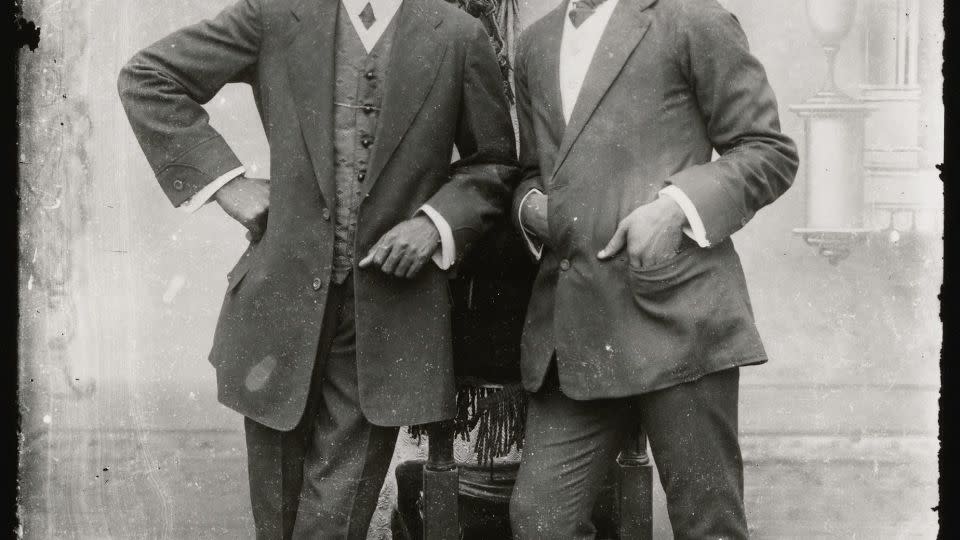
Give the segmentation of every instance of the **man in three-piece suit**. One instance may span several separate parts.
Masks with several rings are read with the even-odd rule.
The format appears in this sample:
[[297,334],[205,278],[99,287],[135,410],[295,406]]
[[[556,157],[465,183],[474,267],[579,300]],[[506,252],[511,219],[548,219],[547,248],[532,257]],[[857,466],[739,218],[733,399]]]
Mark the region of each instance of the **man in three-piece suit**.
[[738,21],[714,0],[568,0],[530,27],[520,38],[515,64],[522,181],[515,193],[514,218],[541,263],[527,314],[522,345],[522,376],[530,398],[524,454],[511,508],[513,528],[517,538],[593,538],[589,517],[606,471],[638,421],[647,433],[666,496],[675,538],[746,538],[741,457],[737,431],[739,367],[767,361],[755,326],[742,269],[730,236],[791,186],[798,165],[795,144],[780,132],[777,105],[761,64],[752,56]]
[[[517,171],[509,108],[494,50],[480,23],[456,7],[439,0],[240,0],[213,19],[182,29],[139,52],[122,70],[118,87],[132,127],[165,193],[174,205],[191,210],[212,199],[250,230],[251,244],[231,272],[209,360],[216,367],[219,401],[244,415],[252,503],[258,538],[364,538],[394,449],[398,427],[452,418],[456,411],[451,349],[448,271],[509,206],[510,188]],[[202,106],[231,81],[250,83],[270,146],[270,180],[247,178],[240,161],[209,122]],[[450,165],[455,146],[461,159]]]

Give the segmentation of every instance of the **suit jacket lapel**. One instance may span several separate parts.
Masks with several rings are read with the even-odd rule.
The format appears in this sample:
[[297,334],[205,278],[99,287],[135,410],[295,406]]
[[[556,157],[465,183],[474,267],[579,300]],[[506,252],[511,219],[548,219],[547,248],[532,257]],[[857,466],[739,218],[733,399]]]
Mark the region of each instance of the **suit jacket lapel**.
[[563,116],[562,103],[559,85],[559,70],[561,41],[568,1],[564,1],[545,17],[544,26],[546,30],[542,45],[544,49],[538,54],[533,55],[534,58],[542,58],[542,62],[534,63],[539,74],[537,78],[544,97],[543,102],[551,126],[558,137],[562,136],[566,123]]
[[333,167],[333,110],[335,46],[335,32],[339,0],[298,0],[292,9],[292,15],[295,21],[291,29],[294,35],[287,57],[288,76],[299,115],[300,126],[322,194],[328,206],[335,202],[335,191]]
[[361,184],[361,190],[366,194],[377,180],[422,106],[433,85],[447,45],[438,35],[437,28],[443,21],[436,9],[425,0],[405,0],[396,16],[399,17],[384,83],[383,111],[379,120],[366,181]]
[[645,34],[652,20],[652,16],[643,12],[656,0],[619,0],[604,32],[592,60],[559,147],[556,161],[551,176],[555,175],[570,151],[573,145],[602,99]]

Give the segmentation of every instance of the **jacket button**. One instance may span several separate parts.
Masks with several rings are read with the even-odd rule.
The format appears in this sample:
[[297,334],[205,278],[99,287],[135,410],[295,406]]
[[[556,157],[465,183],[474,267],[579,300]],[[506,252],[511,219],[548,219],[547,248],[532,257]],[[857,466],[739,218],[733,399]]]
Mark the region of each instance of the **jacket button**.
[[174,189],[178,191],[182,191],[184,187],[184,183],[181,179],[178,179],[174,180],[173,185]]
[[376,76],[375,72],[371,70],[372,71],[367,71],[364,75],[367,80],[372,80],[376,78]]
[[329,209],[325,208],[322,211],[322,219],[326,221],[329,221],[331,217],[331,213],[330,213]]
[[371,136],[365,136],[361,138],[361,144],[364,148],[368,148],[373,144],[374,140],[375,139]]
[[365,180],[366,176],[366,170],[364,169],[360,169],[357,174],[357,178],[358,182],[362,182]]
[[322,288],[323,284],[322,280],[319,278],[315,278],[313,281],[312,285],[314,290],[318,291]]
[[569,260],[567,259],[563,259],[560,263],[560,270],[565,271],[569,270],[571,265]]

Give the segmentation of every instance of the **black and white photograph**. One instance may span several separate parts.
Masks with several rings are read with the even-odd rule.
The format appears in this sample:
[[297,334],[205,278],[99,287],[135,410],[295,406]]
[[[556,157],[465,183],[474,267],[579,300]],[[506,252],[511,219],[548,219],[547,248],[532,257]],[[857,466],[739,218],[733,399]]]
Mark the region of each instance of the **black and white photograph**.
[[17,54],[17,295],[17,522],[11,537],[27,539],[544,540],[938,539],[941,368],[944,237],[944,0],[25,0],[13,3],[23,45]]

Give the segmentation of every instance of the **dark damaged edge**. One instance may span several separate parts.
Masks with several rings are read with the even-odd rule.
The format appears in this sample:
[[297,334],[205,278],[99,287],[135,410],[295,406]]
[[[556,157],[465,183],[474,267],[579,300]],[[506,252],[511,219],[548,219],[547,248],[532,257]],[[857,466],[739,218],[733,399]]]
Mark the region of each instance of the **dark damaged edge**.
[[0,400],[5,410],[0,410],[2,425],[0,432],[0,456],[4,469],[3,481],[0,485],[0,530],[6,538],[22,537],[23,533],[18,518],[19,486],[18,482],[19,444],[21,429],[21,418],[18,400],[19,358],[19,278],[18,252],[20,195],[19,188],[18,143],[19,139],[18,114],[19,105],[18,96],[19,59],[21,54],[32,55],[40,43],[40,28],[23,16],[22,0],[9,0],[5,8],[7,25],[0,29],[3,57],[0,61],[2,72],[0,79],[0,103],[2,112],[0,141],[2,170],[0,174],[0,237],[0,323],[2,330],[0,341],[4,347],[0,367]]
[[40,39],[40,29],[33,21],[25,19],[22,12],[22,0],[13,0],[13,10],[11,18],[14,24],[13,33],[16,48],[21,48],[26,45],[32,51],[36,49],[39,45]]

